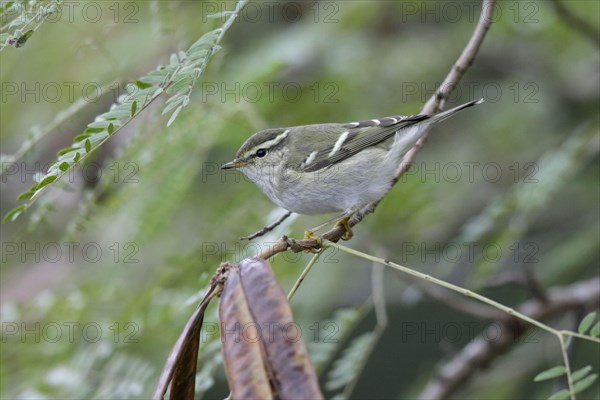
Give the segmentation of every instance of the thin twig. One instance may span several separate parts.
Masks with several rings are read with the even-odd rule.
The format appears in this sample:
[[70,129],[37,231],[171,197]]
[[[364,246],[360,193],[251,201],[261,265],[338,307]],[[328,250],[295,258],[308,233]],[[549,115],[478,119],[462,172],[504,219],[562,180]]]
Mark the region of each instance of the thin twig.
[[[474,299],[503,311],[511,316],[519,319],[557,336],[562,336],[561,331],[553,328],[536,320],[523,313],[489,298],[472,291],[459,286],[409,268],[396,263],[392,261],[370,255],[351,248],[346,247],[332,242],[325,242],[324,245],[336,248],[345,252],[365,259],[374,262],[393,268],[399,271],[425,281],[428,281],[440,286]],[[591,336],[581,335],[584,339],[595,342],[600,343],[600,339]]]
[[304,269],[287,296],[287,300],[290,301],[304,280],[307,275],[310,271],[318,259],[322,252],[322,251],[313,255],[313,256],[307,265]]
[[262,236],[267,233],[271,231],[285,221],[288,217],[292,215],[292,211],[287,211],[287,212],[274,222],[264,227],[260,230],[250,235],[240,238],[240,240],[251,240],[258,237]]
[[559,339],[561,348],[561,352],[563,356],[563,360],[566,371],[566,373],[568,388],[571,400],[575,400],[575,395],[573,386],[573,382],[570,364],[568,354],[568,346],[566,342],[566,338],[560,334]]
[[[29,152],[44,138],[67,120],[90,104],[92,103],[88,101],[87,102],[85,97],[80,97],[65,110],[58,112],[52,121],[44,126],[40,131],[33,133],[32,137],[24,141],[19,149],[15,153],[6,155],[7,159],[3,164],[0,173],[0,177],[7,172],[6,169],[12,164],[17,162]],[[109,89],[114,86],[114,82],[110,84],[107,84],[99,88],[100,97],[109,92]]]
[[457,311],[473,316],[485,319],[490,319],[495,320],[503,318],[503,313],[490,306],[470,301],[449,291],[432,284],[414,279],[411,278],[412,283],[420,290],[430,297]]
[[[23,17],[27,18],[25,24],[19,26],[14,30],[16,31],[17,29],[23,32],[31,31],[36,32],[41,25],[49,18],[44,14],[47,9],[46,7],[33,4],[37,9],[32,17],[31,15],[33,8],[31,8],[28,10],[22,10],[21,15],[9,21],[4,25],[0,29],[0,33],[8,33],[6,31],[10,29],[12,25],[15,20]],[[60,4],[64,0],[57,0],[56,3],[56,7],[60,10]],[[32,22],[36,21],[37,25],[30,29],[27,29]],[[2,51],[7,46],[0,46],[0,51]],[[4,22],[5,18],[2,19]],[[27,17],[31,16],[31,18]]]
[[[490,364],[493,360],[518,341],[527,331],[524,323],[515,324],[514,321],[498,321],[500,330],[503,334],[496,340],[491,341],[484,335],[474,339],[449,361],[440,368],[438,374],[430,380],[420,394],[419,398],[425,400],[447,399],[479,370]],[[600,279],[595,277],[590,279],[578,282],[567,286],[551,288],[547,293],[547,301],[543,302],[537,299],[529,300],[517,307],[520,312],[536,320],[543,320],[566,311],[597,304],[600,300]],[[568,331],[560,331],[561,337],[568,336],[578,337],[589,340],[588,336]]]
[[[473,63],[475,58],[492,23],[496,0],[484,0],[482,4],[482,9],[478,23],[468,43],[448,74],[434,95],[430,98],[421,111],[422,114],[431,114],[439,111],[443,106],[446,100],[458,84],[458,83]],[[405,156],[399,168],[396,173],[394,184],[398,181],[401,176],[409,169],[417,153],[420,149],[427,138],[427,132]]]
[[[582,283],[562,296],[561,301],[556,301],[556,292],[549,291],[547,303],[535,300],[525,303],[517,309],[506,306],[496,301],[469,290],[387,260],[377,257],[331,242],[324,242],[324,246],[330,246],[351,254],[395,269],[399,271],[422,280],[428,281],[489,305],[508,314],[509,319],[499,322],[506,327],[503,331],[512,332],[512,336],[520,337],[526,329],[525,323],[535,326],[556,336],[560,342],[569,382],[569,391],[571,398],[574,398],[573,384],[566,351],[565,336],[574,336],[591,342],[600,343],[600,339],[595,337],[556,329],[539,321],[548,315],[574,307],[573,302],[579,300],[574,306],[580,307],[584,304],[594,304],[600,301],[600,278],[596,277]],[[483,343],[474,344],[469,344],[463,350],[467,356],[462,362],[465,369],[472,373],[485,364],[481,362],[481,357],[492,351]],[[456,366],[452,366],[440,380],[445,382],[451,378],[461,378],[453,381],[452,391],[465,381],[464,374],[457,371]],[[426,399],[445,398],[447,394],[440,396],[434,396],[426,390],[421,398]],[[511,340],[503,345],[503,349],[515,343]],[[444,373],[443,368],[440,374]],[[497,343],[492,345],[497,347]]]
[[[205,294],[183,330],[179,338],[171,351],[163,369],[153,396],[154,400],[163,399],[170,385],[176,376],[193,370],[195,376],[195,370],[199,345],[199,333],[203,322],[204,314],[211,300],[220,294],[228,274],[231,267],[229,264],[223,264],[214,275],[209,289]],[[182,387],[174,388],[172,386],[172,391],[182,390]],[[184,381],[180,377],[176,377],[178,381]]]
[[[482,4],[482,11],[476,27],[466,46],[439,88],[421,110],[422,114],[430,114],[440,110],[445,101],[457,85],[473,62],[491,25],[496,0],[484,0]],[[321,241],[312,239],[306,240],[296,240],[284,238],[269,249],[260,253],[256,257],[266,259],[291,248],[294,252],[311,249],[317,249],[321,247]],[[426,133],[405,156],[396,172],[390,190],[407,170],[426,139]],[[381,200],[369,204],[354,214],[348,223],[351,228],[361,222],[364,217],[375,210]],[[342,238],[346,231],[345,227],[340,225],[333,228],[321,236],[322,239],[336,242]]]

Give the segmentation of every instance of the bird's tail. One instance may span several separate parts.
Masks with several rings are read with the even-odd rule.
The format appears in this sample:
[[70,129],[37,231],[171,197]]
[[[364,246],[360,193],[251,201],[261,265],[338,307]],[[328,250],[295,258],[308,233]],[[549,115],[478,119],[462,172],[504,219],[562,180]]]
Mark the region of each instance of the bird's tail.
[[396,163],[403,155],[414,146],[417,141],[421,138],[431,125],[442,121],[452,116],[463,109],[480,104],[485,100],[482,98],[480,99],[465,103],[449,110],[434,114],[411,126],[397,132],[392,150],[388,154],[389,159]]
[[484,99],[482,98],[477,100],[471,101],[451,109],[432,115],[428,121],[430,124],[440,122],[452,116],[458,112],[466,108],[483,103]]

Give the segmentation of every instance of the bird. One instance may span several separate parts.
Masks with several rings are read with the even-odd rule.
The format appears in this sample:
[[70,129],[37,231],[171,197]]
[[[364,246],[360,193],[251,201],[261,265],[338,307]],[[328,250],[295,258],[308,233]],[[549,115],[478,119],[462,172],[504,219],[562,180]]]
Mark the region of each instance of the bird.
[[[394,116],[347,123],[323,123],[261,130],[253,134],[242,144],[233,160],[222,165],[221,169],[238,169],[260,188],[274,203],[291,213],[313,215],[342,212],[336,223],[345,227],[346,232],[342,238],[348,240],[353,234],[347,223],[351,216],[367,204],[380,200],[390,190],[396,171],[404,156],[428,130],[430,126],[453,116],[461,110],[483,103],[484,99],[478,99],[435,114],[422,114],[406,116]],[[306,235],[311,236],[314,230],[309,230]]]

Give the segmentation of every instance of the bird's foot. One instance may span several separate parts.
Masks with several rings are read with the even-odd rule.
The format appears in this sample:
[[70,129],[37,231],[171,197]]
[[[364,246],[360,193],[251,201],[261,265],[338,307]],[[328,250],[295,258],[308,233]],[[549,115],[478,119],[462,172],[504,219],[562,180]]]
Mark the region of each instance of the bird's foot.
[[342,235],[341,239],[346,241],[351,239],[353,236],[353,232],[349,224],[349,221],[351,217],[351,215],[346,215],[348,216],[343,217],[336,222],[335,226],[341,226],[345,229],[345,233]]

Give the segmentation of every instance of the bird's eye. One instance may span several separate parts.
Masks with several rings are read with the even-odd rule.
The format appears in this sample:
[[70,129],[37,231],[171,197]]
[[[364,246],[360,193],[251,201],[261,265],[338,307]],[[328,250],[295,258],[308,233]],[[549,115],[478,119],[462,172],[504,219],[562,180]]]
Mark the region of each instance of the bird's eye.
[[258,149],[255,153],[257,157],[261,158],[267,155],[267,150],[262,148]]

